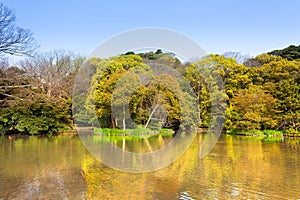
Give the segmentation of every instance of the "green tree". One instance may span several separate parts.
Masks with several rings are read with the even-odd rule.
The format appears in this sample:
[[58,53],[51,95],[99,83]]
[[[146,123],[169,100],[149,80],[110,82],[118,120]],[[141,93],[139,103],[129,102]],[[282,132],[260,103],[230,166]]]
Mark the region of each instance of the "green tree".
[[234,59],[226,59],[217,55],[211,55],[198,62],[192,64],[186,68],[185,73],[185,77],[190,83],[199,102],[198,111],[198,117],[200,121],[198,126],[204,127],[213,126],[219,124],[218,122],[225,120],[224,115],[226,107],[226,95],[223,89],[223,84],[222,75],[224,76],[221,71],[226,67],[231,66],[231,62]]
[[134,119],[138,124],[143,124],[146,129],[149,125],[152,128],[157,128],[164,127],[178,129],[182,115],[181,114],[181,110],[180,103],[180,98],[184,98],[178,82],[171,75],[163,74],[155,77],[150,83],[136,91],[132,98],[132,111],[135,115],[134,114]]
[[237,95],[232,98],[231,103],[231,111],[228,116],[232,123],[232,127],[230,128],[241,130],[254,130],[269,129],[273,129],[277,126],[276,113],[276,99],[272,95],[261,89],[261,87],[252,85],[247,89],[240,89]]
[[274,50],[268,53],[268,54],[283,57],[281,58],[286,58],[288,60],[300,60],[300,44],[299,46],[291,45],[286,48],[279,50]]
[[15,100],[8,105],[2,107],[0,111],[0,129],[2,134],[9,133],[38,134],[48,134],[55,133],[62,130],[71,124],[71,119],[65,104],[59,102],[55,102],[42,98],[43,99],[25,100]]
[[37,88],[31,86],[31,77],[28,77],[25,71],[15,67],[11,67],[6,70],[0,78],[1,83],[0,92],[0,129],[2,134],[18,133],[31,134],[47,134],[56,132],[71,124],[70,101],[66,99],[53,101],[55,100],[50,99]]
[[276,86],[276,91],[274,92],[277,99],[278,99],[277,104],[277,106],[279,110],[278,118],[279,122],[277,129],[281,129],[286,130],[292,133],[299,133],[300,125],[300,84],[299,79],[297,80],[290,78],[291,79],[286,79],[279,82]]
[[129,104],[131,97],[134,92],[140,85],[140,79],[138,75],[134,72],[134,69],[130,69],[120,78],[113,91],[111,103],[113,113],[116,125],[118,128],[118,119],[122,119],[122,126],[123,130],[125,130],[127,126],[126,125],[126,121],[131,118],[129,110]]
[[72,122],[71,101],[72,86],[77,68],[73,65],[80,65],[82,59],[72,58],[68,56],[61,57],[55,57],[58,59],[54,59],[47,57],[45,59],[37,58],[23,62],[23,68],[16,67],[2,68],[0,75],[0,105],[1,109],[0,116],[0,124],[2,133],[46,134],[53,133],[71,126]]
[[[108,126],[114,128],[116,127],[115,118],[111,109],[112,95],[115,87],[121,78],[125,75],[128,70],[133,69],[136,73],[149,70],[149,66],[145,65],[142,61],[141,57],[137,55],[121,55],[123,56],[114,57],[103,63],[99,67],[99,73],[96,73],[94,79],[94,84],[97,84],[95,91],[91,91],[88,101],[90,102],[94,102],[96,115],[99,119],[100,124],[103,128]],[[91,86],[91,88],[95,88],[95,86]]]

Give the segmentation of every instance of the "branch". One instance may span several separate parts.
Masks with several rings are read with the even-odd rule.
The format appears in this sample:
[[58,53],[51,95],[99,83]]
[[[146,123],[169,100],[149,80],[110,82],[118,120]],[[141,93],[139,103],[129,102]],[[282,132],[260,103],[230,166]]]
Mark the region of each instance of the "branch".
[[1,94],[5,96],[10,97],[21,100],[25,100],[21,98],[16,96],[4,93],[0,92],[0,94]]
[[144,127],[145,128],[147,128],[149,124],[151,119],[152,119],[153,114],[154,114],[156,109],[157,109],[160,104],[157,104],[154,108],[149,116],[149,117]]
[[0,86],[0,88],[25,88],[31,85],[29,84],[25,85],[21,85],[11,86]]

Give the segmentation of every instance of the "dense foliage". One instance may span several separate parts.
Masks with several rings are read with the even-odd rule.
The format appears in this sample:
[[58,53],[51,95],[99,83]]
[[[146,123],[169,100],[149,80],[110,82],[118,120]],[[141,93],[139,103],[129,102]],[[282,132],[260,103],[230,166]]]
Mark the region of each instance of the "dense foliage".
[[[135,127],[136,124],[148,127],[149,123],[154,128],[159,126],[176,129],[183,120],[182,113],[193,113],[199,117],[198,127],[208,127],[214,118],[225,121],[224,128],[230,130],[248,131],[253,130],[280,130],[290,133],[299,133],[300,123],[300,63],[295,60],[288,60],[279,56],[265,54],[246,60],[244,64],[237,63],[235,59],[220,55],[210,55],[199,62],[182,64],[170,54],[159,52],[153,52],[135,55],[132,51],[123,55],[104,60],[94,59],[94,66],[97,72],[92,79],[91,88],[87,99],[82,98],[81,106],[84,101],[86,106],[82,106],[82,113],[90,113],[95,112],[101,127],[119,128],[123,129]],[[186,108],[181,112],[180,101],[180,95],[188,96],[184,93],[176,92],[181,86],[164,72],[166,65],[181,72],[192,88],[199,102],[198,108],[199,112],[190,110]],[[213,74],[218,74],[222,77],[225,87],[226,102],[221,102],[216,109],[212,109],[212,102],[222,98],[224,94],[217,89]],[[143,74],[148,84],[138,85],[141,77],[136,74]],[[94,117],[91,121],[87,115],[81,115],[84,122],[95,121]],[[161,71],[159,76],[154,76],[156,68]],[[94,103],[94,107],[89,106]],[[225,111],[226,115],[222,115]]]
[[290,46],[281,50],[275,50],[268,53],[268,54],[273,55],[279,56],[283,58],[285,58],[289,60],[300,60],[300,44],[299,46],[291,45]]
[[81,58],[72,56],[60,51],[57,51],[46,54],[42,54],[35,58],[23,62],[22,67],[10,67],[3,61],[0,71],[0,133],[7,133],[44,134],[55,133],[71,126],[72,122],[71,104],[72,100],[71,98],[74,76],[82,60]]
[[[123,129],[132,128],[136,128],[141,125],[145,128],[152,128],[156,129],[161,127],[177,129],[180,124],[187,126],[191,123],[198,123],[192,120],[196,112],[192,110],[186,97],[191,95],[188,90],[182,90],[180,83],[169,74],[165,73],[157,74],[158,70],[162,71],[167,68],[166,64],[178,63],[172,56],[159,52],[155,54],[149,53],[149,55],[155,55],[155,59],[142,58],[141,56],[130,53],[108,59],[101,60],[94,59],[93,63],[96,69],[96,73],[92,78],[90,90],[85,101],[83,95],[75,95],[76,102],[75,109],[75,121],[79,124],[96,124],[92,113],[95,113],[101,127],[119,128]],[[150,60],[157,60],[150,66],[159,65],[165,65],[165,67],[157,66],[152,68],[146,63]],[[84,100],[85,106],[81,107]]]
[[[199,127],[208,127],[212,122],[211,118],[220,118],[225,121],[224,129],[245,131],[254,130],[280,130],[290,133],[299,133],[300,123],[300,63],[296,60],[292,60],[268,54],[263,54],[247,60],[244,64],[237,63],[235,59],[219,55],[210,55],[198,62],[182,64],[170,54],[158,52],[139,54],[129,53],[107,59],[92,58],[87,62],[90,67],[89,73],[93,75],[91,81],[81,84],[88,84],[86,95],[78,95],[73,97],[75,120],[78,125],[86,125],[93,126],[98,124],[102,127],[126,129],[141,127],[155,129],[161,127],[177,129],[181,123],[186,123],[192,120],[197,114]],[[26,133],[35,134],[54,133],[72,125],[73,121],[71,112],[74,78],[83,61],[81,57],[75,57],[64,52],[55,51],[47,54],[43,54],[22,63],[20,67],[11,67],[2,59],[0,74],[0,127],[1,133]],[[188,82],[199,102],[198,106],[199,112],[190,109],[188,101],[184,101],[191,95],[188,90],[182,89],[184,83],[175,79],[166,69],[167,67],[180,72]],[[212,90],[215,86],[212,74],[219,74],[224,81],[227,101],[219,105],[218,109],[212,109],[212,101],[222,98],[222,94],[218,89]],[[227,114],[222,116],[222,112]]]
[[223,77],[225,82],[226,92],[228,96],[228,101],[226,127],[228,129],[250,130],[253,129],[259,130],[266,129],[284,130],[293,133],[299,133],[300,123],[300,63],[297,61],[292,61],[276,56],[266,54],[262,54],[254,58],[251,62],[255,63],[255,66],[250,66],[236,64],[234,60],[230,59],[225,59],[221,56],[216,57],[216,62],[221,64],[222,68],[219,70]]

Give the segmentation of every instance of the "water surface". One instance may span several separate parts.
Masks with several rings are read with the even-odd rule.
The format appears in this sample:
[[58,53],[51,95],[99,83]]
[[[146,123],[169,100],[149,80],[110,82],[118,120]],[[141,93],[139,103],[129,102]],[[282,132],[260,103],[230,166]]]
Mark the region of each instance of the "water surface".
[[[299,141],[295,140],[277,142],[252,138],[228,136],[222,136],[217,144],[209,155],[203,159],[198,159],[198,149],[206,135],[198,135],[188,150],[173,164],[156,172],[137,174],[126,173],[107,167],[94,158],[83,146],[78,136],[68,136],[38,137],[0,137],[0,199],[300,199],[300,146]],[[161,148],[164,143],[169,143],[172,138],[167,136],[163,138],[156,137],[145,139],[116,138],[112,139],[113,143],[127,151],[140,151],[147,152]]]

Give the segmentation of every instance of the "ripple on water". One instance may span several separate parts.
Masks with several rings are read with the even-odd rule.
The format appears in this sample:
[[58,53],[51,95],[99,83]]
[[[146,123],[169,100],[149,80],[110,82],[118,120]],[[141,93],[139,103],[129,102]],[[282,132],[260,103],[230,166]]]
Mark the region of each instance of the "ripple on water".
[[[84,181],[83,177],[77,177],[82,175],[79,169],[58,170],[50,169],[52,170],[43,171],[41,174],[26,181],[16,190],[12,193],[8,195],[10,199],[85,199],[86,184]],[[76,179],[76,182],[72,181]]]
[[178,198],[178,199],[183,200],[195,200],[189,193],[189,191],[182,191],[184,192],[180,192]]

